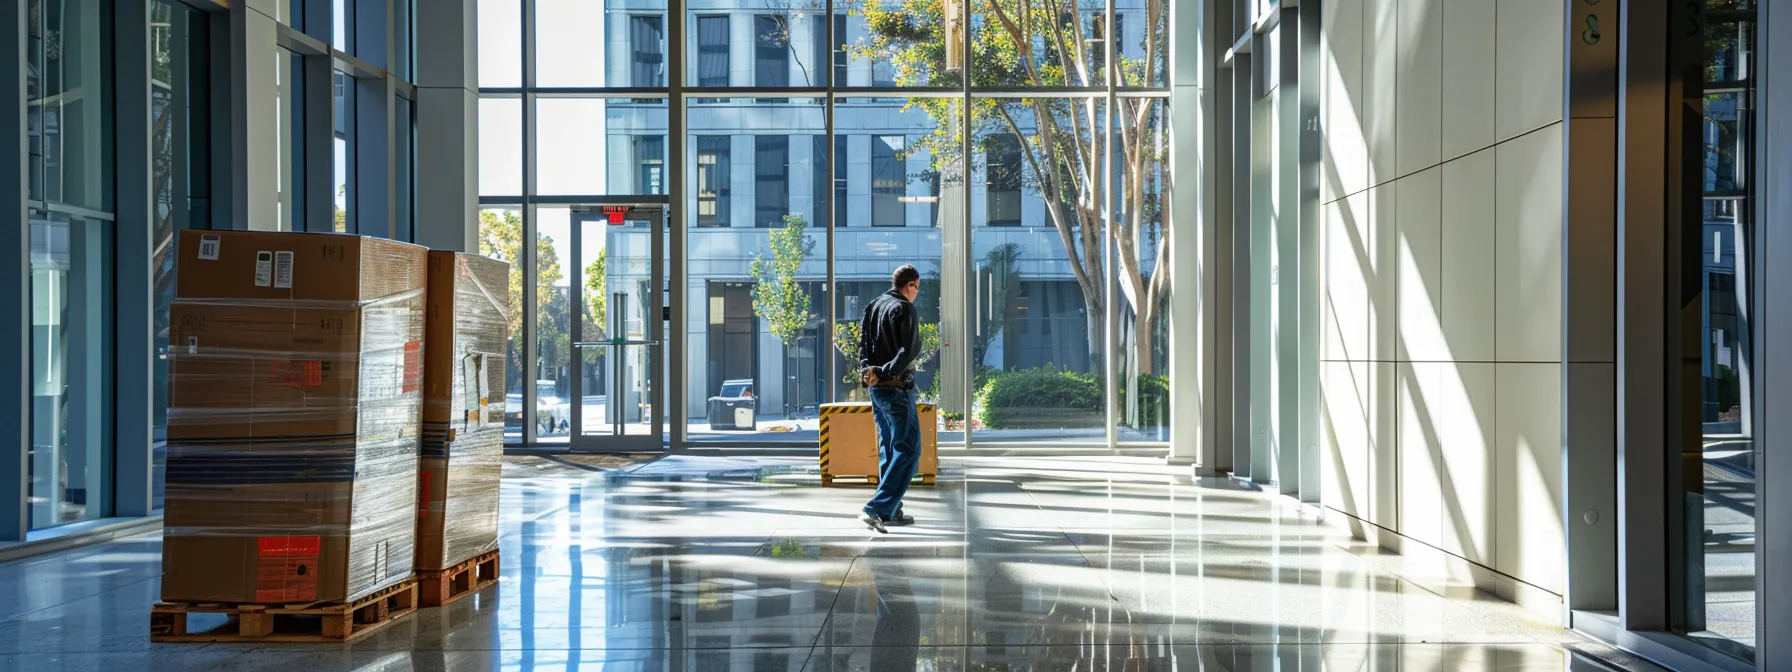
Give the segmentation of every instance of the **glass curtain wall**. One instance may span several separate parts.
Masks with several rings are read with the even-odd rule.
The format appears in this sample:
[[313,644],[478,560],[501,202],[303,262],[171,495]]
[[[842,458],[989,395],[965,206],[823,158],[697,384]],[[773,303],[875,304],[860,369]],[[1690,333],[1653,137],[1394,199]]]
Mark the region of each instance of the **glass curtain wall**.
[[112,423],[113,279],[116,207],[114,184],[114,77],[111,2],[104,0],[27,0],[27,90],[29,234],[30,246],[31,402],[27,491],[31,528],[39,529],[110,515]]
[[1702,164],[1701,244],[1698,282],[1702,291],[1701,313],[1700,414],[1702,437],[1696,454],[1684,455],[1685,517],[1684,596],[1676,629],[1717,650],[1752,662],[1757,639],[1756,562],[1758,462],[1750,413],[1752,348],[1750,310],[1754,280],[1750,242],[1756,240],[1755,164],[1756,85],[1762,65],[1756,61],[1757,4],[1750,0],[1707,0],[1703,51],[1701,152],[1694,159]]
[[155,309],[155,338],[153,422],[153,509],[161,509],[166,457],[169,308],[175,292],[175,233],[181,229],[208,228],[211,217],[210,108],[210,20],[206,14],[174,0],[155,0],[151,14],[153,186],[154,204],[153,260]]
[[[564,326],[556,318],[558,209],[601,197],[667,193],[670,180],[682,180],[685,265],[683,331],[685,373],[678,407],[691,445],[814,444],[819,404],[862,397],[853,382],[859,316],[900,264],[912,264],[922,273],[923,360],[917,381],[926,400],[942,402],[943,441],[1089,446],[1162,443],[1168,439],[1168,287],[1156,270],[1168,250],[1167,7],[1142,0],[1086,0],[1066,6],[1032,0],[873,1],[691,0],[676,15],[652,0],[481,0],[480,31],[482,250],[519,262],[514,289],[538,302],[533,318],[512,318],[514,351],[510,398],[514,444],[555,443],[559,428],[524,427],[525,386],[534,385],[537,400],[562,396],[568,364],[553,343]],[[750,395],[756,412],[749,427],[711,418],[710,408]],[[684,118],[683,156],[669,155],[668,113]],[[683,72],[666,73],[668,48],[683,49]],[[668,45],[669,21],[680,21],[684,44]],[[999,12],[1028,19],[1003,23]]]

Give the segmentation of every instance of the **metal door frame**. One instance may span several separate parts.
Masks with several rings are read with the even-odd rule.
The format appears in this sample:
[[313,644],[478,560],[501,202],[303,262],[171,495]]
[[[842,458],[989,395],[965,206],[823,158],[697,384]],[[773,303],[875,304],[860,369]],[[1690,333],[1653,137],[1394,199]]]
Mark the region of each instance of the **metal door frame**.
[[[570,226],[570,258],[574,261],[571,276],[575,281],[569,289],[569,329],[572,337],[569,355],[570,383],[568,451],[578,453],[665,453],[669,447],[668,407],[672,377],[667,374],[667,323],[672,311],[667,273],[667,236],[671,214],[670,199],[664,195],[627,195],[584,199],[575,207]],[[633,210],[627,221],[649,221],[649,278],[650,294],[658,293],[660,305],[644,307],[644,334],[640,341],[582,341],[584,303],[581,299],[582,283],[577,281],[588,261],[583,258],[584,227],[598,220],[590,214],[599,207],[627,205]],[[617,434],[585,434],[583,426],[584,376],[579,362],[581,348],[645,346],[654,370],[647,372],[647,389],[642,392],[648,403],[648,426],[659,429],[643,435]],[[615,385],[609,393],[621,388],[616,376],[625,375],[624,356],[608,362],[607,375]],[[659,214],[644,219],[635,213],[646,210]]]

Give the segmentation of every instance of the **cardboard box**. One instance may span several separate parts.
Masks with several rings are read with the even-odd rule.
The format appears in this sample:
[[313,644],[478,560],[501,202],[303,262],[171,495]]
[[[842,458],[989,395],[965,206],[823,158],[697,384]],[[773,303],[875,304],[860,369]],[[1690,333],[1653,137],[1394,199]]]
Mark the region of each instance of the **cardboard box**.
[[445,570],[497,547],[499,482],[503,444],[509,299],[509,264],[486,257],[453,252],[433,251],[429,253],[422,458],[419,472],[418,549],[414,566],[420,570]]
[[[872,406],[870,402],[844,402],[821,405],[820,460],[825,481],[835,477],[875,476],[879,473],[877,435]],[[925,477],[938,475],[937,435],[937,405],[930,403],[917,403],[917,411],[921,432],[921,456],[916,476]]]
[[423,348],[425,249],[413,245],[346,235],[223,231],[182,231],[179,238],[177,292],[170,318],[168,454],[162,599],[172,601],[294,604],[353,600],[409,577],[413,563]]

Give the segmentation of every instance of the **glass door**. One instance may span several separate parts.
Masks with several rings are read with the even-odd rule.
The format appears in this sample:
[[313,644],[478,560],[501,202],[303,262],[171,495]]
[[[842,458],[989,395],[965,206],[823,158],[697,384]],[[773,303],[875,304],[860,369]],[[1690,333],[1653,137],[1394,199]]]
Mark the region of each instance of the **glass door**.
[[659,452],[665,449],[667,434],[665,343],[669,315],[666,276],[665,198],[649,196],[615,200],[573,208],[571,220],[572,265],[569,288],[573,362],[569,388],[570,450],[577,452]]
[[1700,296],[1699,381],[1698,425],[1701,441],[1685,443],[1679,462],[1684,490],[1680,569],[1681,592],[1675,629],[1706,645],[1743,660],[1753,661],[1757,639],[1757,454],[1750,399],[1754,353],[1750,307],[1755,284],[1753,239],[1757,179],[1755,175],[1756,85],[1764,65],[1757,58],[1757,3],[1753,0],[1705,0],[1702,16],[1702,48],[1686,54],[1699,59],[1700,80],[1686,82],[1687,99],[1699,105],[1700,125],[1684,169],[1699,175],[1698,246],[1685,251],[1698,254],[1698,274],[1687,279]]

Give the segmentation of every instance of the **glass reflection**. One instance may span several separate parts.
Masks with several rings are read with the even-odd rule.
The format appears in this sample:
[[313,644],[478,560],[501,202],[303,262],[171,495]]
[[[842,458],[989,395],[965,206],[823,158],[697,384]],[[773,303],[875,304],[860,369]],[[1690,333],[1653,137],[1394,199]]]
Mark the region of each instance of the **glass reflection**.
[[1754,132],[1757,121],[1753,104],[1757,77],[1755,3],[1747,0],[1707,0],[1709,21],[1705,31],[1702,138],[1703,197],[1699,280],[1702,291],[1701,403],[1699,411],[1703,432],[1700,453],[1689,453],[1682,462],[1688,487],[1686,506],[1685,600],[1675,628],[1701,642],[1744,660],[1753,660],[1756,637],[1756,531],[1757,453],[1749,414],[1752,358],[1750,306],[1753,283],[1750,242],[1755,239]]
[[112,282],[114,265],[111,223],[53,213],[33,215],[30,222],[31,260],[31,438],[27,456],[30,477],[27,486],[31,528],[38,529],[110,515],[112,431]]

